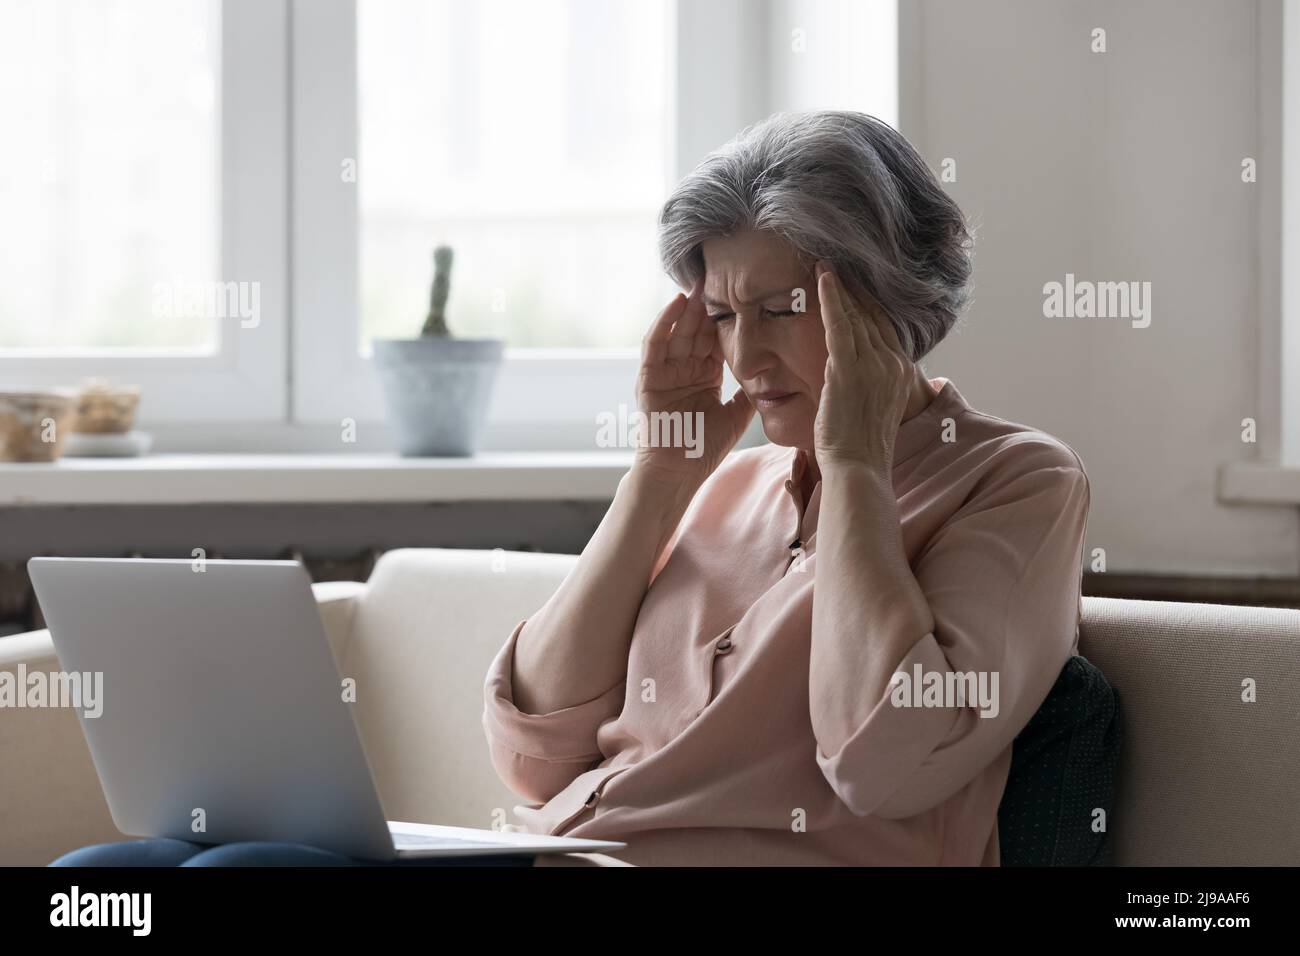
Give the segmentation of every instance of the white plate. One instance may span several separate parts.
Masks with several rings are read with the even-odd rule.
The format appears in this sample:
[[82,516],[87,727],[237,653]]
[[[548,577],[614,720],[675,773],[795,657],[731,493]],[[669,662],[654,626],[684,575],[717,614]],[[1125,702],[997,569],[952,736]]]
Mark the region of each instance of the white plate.
[[147,454],[152,444],[152,435],[138,430],[125,433],[81,433],[71,432],[64,439],[63,455],[73,457],[133,457]]

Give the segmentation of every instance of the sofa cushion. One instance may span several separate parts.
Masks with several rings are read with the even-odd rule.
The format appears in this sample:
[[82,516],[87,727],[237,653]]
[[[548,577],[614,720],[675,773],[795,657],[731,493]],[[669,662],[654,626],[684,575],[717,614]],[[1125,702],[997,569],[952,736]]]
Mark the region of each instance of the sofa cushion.
[[[1002,866],[1078,866],[1110,864],[1109,824],[1113,809],[1116,771],[1123,737],[1118,695],[1098,668],[1082,656],[1070,657],[1041,707],[1014,741],[1012,761],[999,815],[999,841]],[[1094,820],[1103,820],[1106,826],[1097,833]]]

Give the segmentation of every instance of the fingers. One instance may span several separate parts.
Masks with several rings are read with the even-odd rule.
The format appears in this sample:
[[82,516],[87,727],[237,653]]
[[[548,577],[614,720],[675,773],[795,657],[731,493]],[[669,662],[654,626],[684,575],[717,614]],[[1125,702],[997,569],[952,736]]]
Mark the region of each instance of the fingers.
[[858,323],[861,327],[863,333],[867,338],[873,351],[883,354],[889,350],[883,340],[877,316],[879,311],[875,309],[870,309],[858,319]]
[[667,354],[667,348],[673,326],[687,305],[688,297],[682,293],[678,293],[659,314],[652,323],[643,340],[642,356],[644,364],[662,364]]
[[705,277],[701,275],[692,291],[685,310],[673,330],[669,345],[669,358],[678,360],[691,359],[704,359],[713,355],[719,340],[714,322],[708,318],[704,301],[704,289]]
[[886,347],[895,352],[901,357],[910,360],[907,350],[904,348],[893,324],[882,310],[878,309],[873,311],[873,316],[877,328]]
[[688,294],[679,293],[655,319],[643,340],[642,359],[644,365],[661,365],[665,362],[707,358],[718,354],[716,329],[707,317],[703,302],[704,277],[700,276]]
[[910,357],[902,345],[895,328],[885,311],[877,306],[867,309],[862,322],[865,330],[869,336],[872,348],[882,357],[891,356],[896,360],[910,363]]
[[[828,276],[830,288],[824,293],[819,281],[819,296],[825,304],[827,294],[831,297],[831,310],[840,312],[852,333],[856,355],[862,356],[874,351],[882,356],[891,353],[904,360],[908,360],[908,356],[891,321],[883,310],[876,306],[864,307],[845,288],[844,284],[828,265],[818,262],[819,279],[822,275]],[[828,333],[828,350],[831,341]]]
[[693,341],[692,358],[701,359],[712,356],[717,352],[717,357],[721,362],[720,341],[715,323],[707,317],[705,312]]
[[699,327],[699,316],[702,312],[703,280],[697,280],[686,298],[686,307],[681,312],[668,337],[668,359],[683,359],[690,355],[695,332]]
[[817,266],[818,295],[824,326],[828,353],[833,357],[848,361],[857,360],[860,345],[866,346],[865,337],[860,343],[853,325],[853,320],[846,310],[833,274],[826,264],[819,262]]

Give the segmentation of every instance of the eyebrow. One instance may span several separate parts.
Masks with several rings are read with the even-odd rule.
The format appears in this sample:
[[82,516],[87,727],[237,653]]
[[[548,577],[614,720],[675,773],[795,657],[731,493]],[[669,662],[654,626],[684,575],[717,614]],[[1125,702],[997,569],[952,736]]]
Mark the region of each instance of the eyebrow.
[[[742,299],[742,304],[750,304],[767,300],[775,297],[779,295],[793,295],[793,291],[787,291],[783,288],[777,288],[752,296],[747,299]],[[730,308],[729,303],[721,302],[706,295],[703,300],[706,306],[717,308]]]

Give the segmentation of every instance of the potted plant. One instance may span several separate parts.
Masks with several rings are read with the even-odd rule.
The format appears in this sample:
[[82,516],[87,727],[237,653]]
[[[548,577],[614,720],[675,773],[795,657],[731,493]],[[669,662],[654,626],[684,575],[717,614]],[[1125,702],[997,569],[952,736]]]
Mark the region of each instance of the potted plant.
[[454,339],[446,322],[446,305],[449,293],[453,254],[451,247],[443,245],[434,249],[434,274],[429,309],[418,339],[376,339],[372,347],[389,417],[400,453],[405,456],[466,456],[474,454],[504,351],[504,339]]

